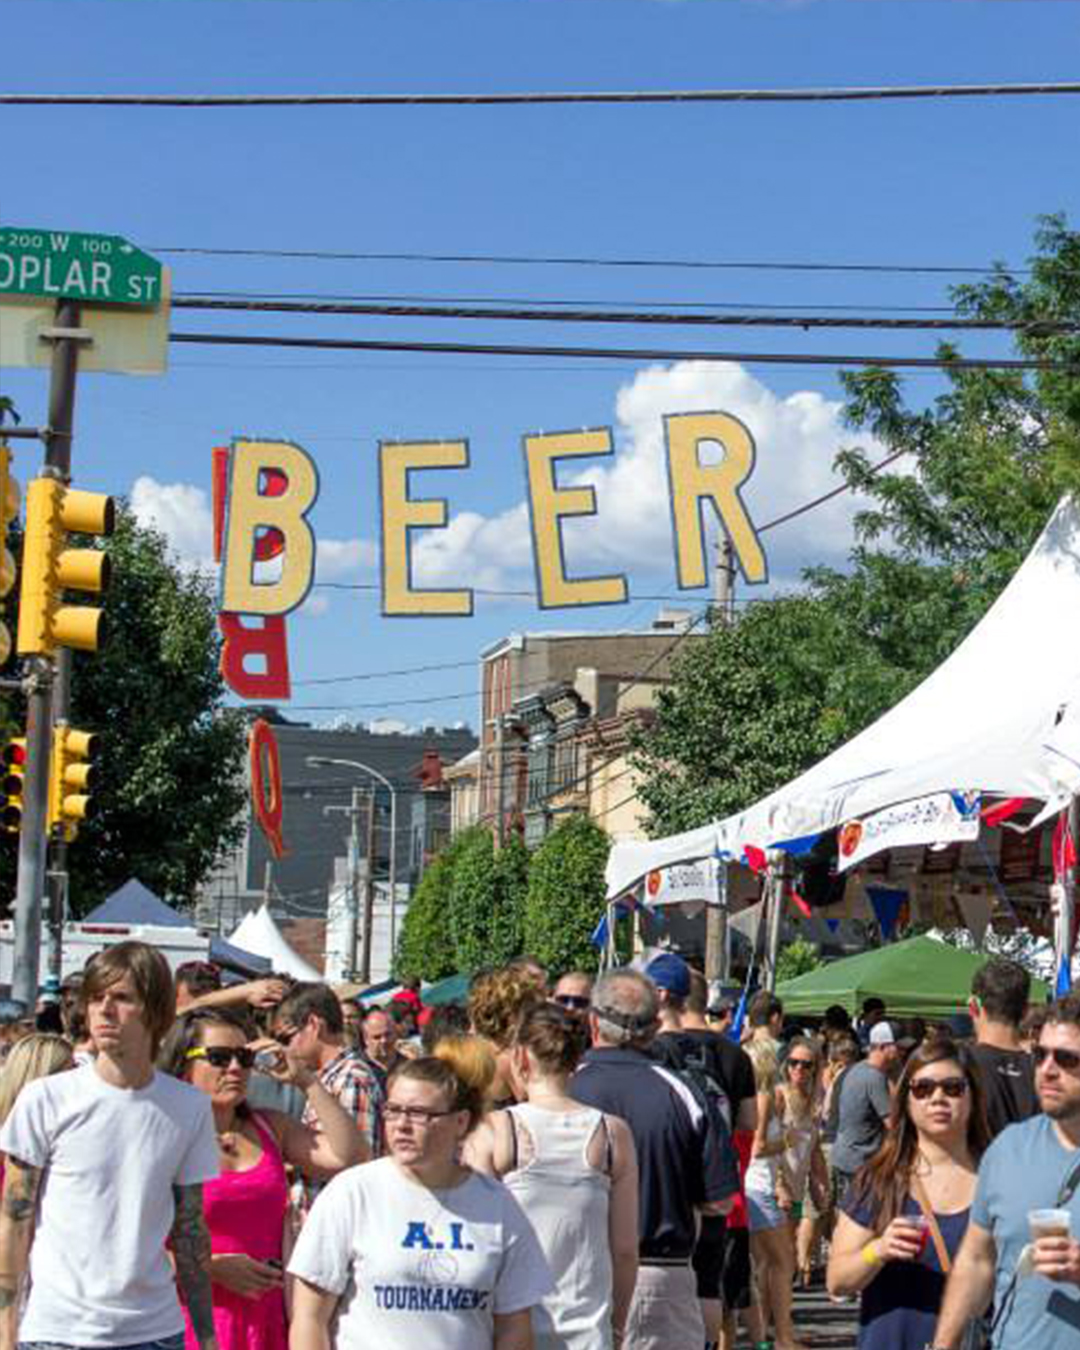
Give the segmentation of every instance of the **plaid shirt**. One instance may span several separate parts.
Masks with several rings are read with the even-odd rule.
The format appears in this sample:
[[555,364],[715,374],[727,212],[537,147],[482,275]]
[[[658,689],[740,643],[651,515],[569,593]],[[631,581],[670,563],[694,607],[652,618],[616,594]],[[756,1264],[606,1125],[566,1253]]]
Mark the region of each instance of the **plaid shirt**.
[[[319,1073],[319,1080],[356,1122],[369,1145],[371,1159],[381,1156],[383,1149],[383,1093],[377,1078],[358,1051],[345,1049]],[[293,1198],[301,1216],[305,1218],[324,1183],[298,1176]],[[307,1103],[301,1122],[316,1133],[322,1133],[316,1111]]]

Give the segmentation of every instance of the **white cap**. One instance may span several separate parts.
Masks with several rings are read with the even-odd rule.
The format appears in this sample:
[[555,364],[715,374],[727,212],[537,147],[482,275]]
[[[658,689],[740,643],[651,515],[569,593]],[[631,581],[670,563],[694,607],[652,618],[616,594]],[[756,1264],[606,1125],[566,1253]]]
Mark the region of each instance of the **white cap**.
[[896,1043],[894,1034],[891,1024],[886,1020],[882,1020],[872,1026],[869,1033],[869,1043],[870,1047],[892,1045]]

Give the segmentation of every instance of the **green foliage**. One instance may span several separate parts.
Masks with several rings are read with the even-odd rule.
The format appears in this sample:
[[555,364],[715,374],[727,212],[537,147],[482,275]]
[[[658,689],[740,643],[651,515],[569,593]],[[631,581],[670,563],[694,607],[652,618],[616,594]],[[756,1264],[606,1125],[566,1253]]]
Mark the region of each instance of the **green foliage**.
[[457,859],[451,893],[450,919],[457,970],[471,974],[481,969],[502,965],[520,952],[521,928],[522,877],[528,866],[527,855],[519,839],[508,843],[496,853],[494,838],[489,830],[477,826]]
[[[246,793],[243,774],[247,730],[240,714],[223,707],[225,688],[218,669],[219,647],[213,586],[207,579],[181,570],[170,558],[164,537],[138,526],[129,512],[119,511],[116,534],[106,544],[112,564],[112,580],[105,604],[109,634],[99,654],[73,654],[71,724],[102,734],[98,779],[93,794],[99,814],[83,824],[69,854],[72,910],[79,916],[133,876],[173,902],[188,902],[218,856],[239,841]],[[13,895],[16,845],[14,836],[0,856],[4,891]],[[7,717],[24,719],[21,701],[12,699],[5,710]]]
[[604,871],[611,843],[600,827],[586,817],[575,815],[560,823],[534,852],[531,863],[523,934],[525,951],[543,963],[554,976],[570,970],[594,970],[599,956],[589,939],[605,909]]
[[[877,368],[844,376],[847,421],[854,431],[874,437],[874,449],[848,448],[837,459],[838,472],[871,504],[856,517],[856,540],[848,571],[809,568],[801,593],[748,608],[731,627],[715,627],[702,642],[686,648],[671,687],[660,694],[655,725],[638,737],[634,754],[652,834],[672,833],[739,811],[801,772],[879,717],[941,663],[973,628],[1015,572],[1063,493],[1080,488],[1080,257],[1080,238],[1057,216],[1041,221],[1030,275],[1021,281],[1000,269],[985,281],[953,292],[960,316],[1021,325],[1013,336],[1018,355],[1057,362],[1072,370],[1001,371],[947,368],[947,390],[927,407],[908,408],[900,376]],[[893,471],[871,472],[883,449],[900,456]],[[1074,332],[1052,332],[1050,321],[1073,325]],[[947,344],[938,351],[947,360],[959,354]]]
[[453,944],[449,939],[448,928],[455,864],[471,833],[466,832],[455,837],[428,865],[408,907],[401,929],[394,961],[394,975],[399,980],[420,979],[434,981],[456,973],[457,969]]
[[817,945],[804,939],[797,938],[782,949],[777,959],[777,982],[781,983],[819,968],[824,962]]

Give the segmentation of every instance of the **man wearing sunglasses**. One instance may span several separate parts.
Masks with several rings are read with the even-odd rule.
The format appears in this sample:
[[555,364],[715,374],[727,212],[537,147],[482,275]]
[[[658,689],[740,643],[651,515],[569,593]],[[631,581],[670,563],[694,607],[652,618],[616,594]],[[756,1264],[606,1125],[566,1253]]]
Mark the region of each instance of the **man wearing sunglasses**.
[[551,1000],[582,1021],[586,1020],[592,992],[593,980],[591,976],[582,972],[568,972],[559,978],[551,996]]
[[[1080,1343],[1080,1150],[1080,996],[1069,996],[1047,1008],[1034,1050],[1035,1088],[1042,1113],[1002,1131],[983,1156],[969,1226],[947,1287],[933,1346],[946,1350],[959,1348],[969,1317],[983,1313],[994,1302],[994,1350],[1074,1350]],[[1033,1236],[1030,1212],[1040,1209],[1067,1210],[1068,1224],[1061,1222],[1058,1235]]]

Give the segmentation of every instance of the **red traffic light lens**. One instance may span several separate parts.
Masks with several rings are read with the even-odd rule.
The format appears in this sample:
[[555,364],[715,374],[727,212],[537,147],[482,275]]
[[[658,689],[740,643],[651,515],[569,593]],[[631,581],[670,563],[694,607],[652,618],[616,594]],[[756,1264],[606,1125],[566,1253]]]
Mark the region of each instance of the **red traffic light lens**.
[[10,766],[25,766],[27,759],[27,753],[25,745],[14,744],[10,744],[4,749],[3,756],[4,763]]

